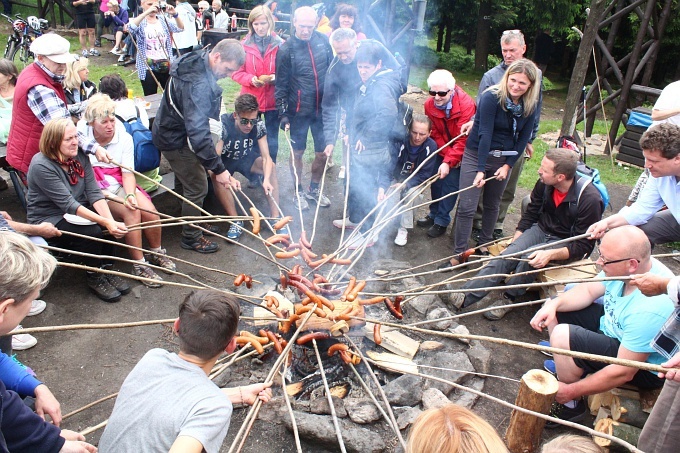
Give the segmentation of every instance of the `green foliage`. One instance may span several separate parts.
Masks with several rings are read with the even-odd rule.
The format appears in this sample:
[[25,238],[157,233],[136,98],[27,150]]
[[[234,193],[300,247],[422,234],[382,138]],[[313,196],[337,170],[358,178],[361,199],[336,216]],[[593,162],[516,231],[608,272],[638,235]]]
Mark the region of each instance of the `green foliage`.
[[554,89],[554,85],[544,74],[542,80],[543,86],[543,90],[546,91],[551,91]]

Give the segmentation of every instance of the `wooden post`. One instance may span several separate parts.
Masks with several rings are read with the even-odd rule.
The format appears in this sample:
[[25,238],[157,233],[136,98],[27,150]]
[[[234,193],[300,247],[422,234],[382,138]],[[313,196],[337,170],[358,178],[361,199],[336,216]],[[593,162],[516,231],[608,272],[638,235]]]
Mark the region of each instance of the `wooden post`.
[[[533,369],[524,374],[520,382],[520,387],[515,404],[520,407],[548,415],[559,387],[557,379],[552,375],[542,370]],[[541,441],[541,436],[546,420],[514,410],[513,410],[505,436],[507,446],[512,453],[530,453],[536,451]]]

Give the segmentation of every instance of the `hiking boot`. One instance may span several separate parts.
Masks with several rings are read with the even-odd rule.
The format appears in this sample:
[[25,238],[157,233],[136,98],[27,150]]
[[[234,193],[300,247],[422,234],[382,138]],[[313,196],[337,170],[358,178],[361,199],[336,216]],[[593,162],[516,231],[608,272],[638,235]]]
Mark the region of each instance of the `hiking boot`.
[[330,207],[331,203],[328,197],[320,192],[320,188],[315,188],[317,189],[311,190],[311,189],[304,194],[307,199],[312,200],[316,205],[317,203],[322,207]]
[[503,238],[504,237],[504,233],[502,229],[494,229],[493,234],[492,233],[493,240],[498,240]]
[[153,281],[140,280],[144,285],[150,288],[158,288],[162,287],[162,284],[156,282],[162,281],[162,279],[159,275],[155,273],[153,269],[145,265],[139,264],[133,264],[133,273],[135,276],[153,280]]
[[399,246],[405,246],[407,243],[408,236],[408,232],[406,228],[399,228],[394,243]]
[[365,248],[372,247],[375,243],[374,235],[369,233],[368,235],[365,233],[360,233],[350,240],[348,244],[348,250],[354,250],[360,248]]
[[346,219],[333,220],[333,226],[342,229],[344,224],[344,228],[349,229],[353,229],[357,227],[358,223],[351,222],[349,218],[350,217],[344,218]]
[[[109,283],[117,290],[123,295],[130,293],[131,289],[130,285],[124,279],[117,275],[111,274],[104,274]],[[119,270],[113,268],[112,264],[102,265],[102,269],[121,272]]]
[[[576,422],[584,419],[587,413],[587,408],[583,398],[579,398],[575,407],[571,408],[555,402],[551,408],[550,416],[565,421]],[[545,428],[551,429],[562,425],[554,422],[548,421],[545,426]]]
[[242,234],[243,225],[244,225],[243,221],[235,221],[233,222],[232,222],[227,234],[227,238],[228,238],[234,241],[238,240]]
[[[37,344],[37,339],[29,334],[13,334],[11,341],[11,349],[19,351],[29,349],[33,347]],[[21,330],[24,328],[20,325],[14,330]]]
[[121,297],[121,293],[108,281],[104,274],[100,274],[96,272],[88,272],[87,279],[87,284],[91,291],[98,297],[105,302],[111,303],[119,301]]
[[[512,311],[513,307],[504,307],[502,308],[497,308],[493,310],[489,311],[483,313],[483,316],[487,319],[492,321],[496,321],[502,319],[508,312]],[[504,294],[501,299],[491,304],[486,308],[506,306],[513,303],[513,301],[507,298]]]
[[[550,342],[547,340],[543,340],[538,343],[539,346],[550,347]],[[545,355],[549,357],[553,357],[553,354],[549,352],[540,350],[540,352]]]
[[443,226],[436,224],[434,224],[428,229],[427,234],[429,237],[434,238],[442,236],[446,232],[447,228],[447,226]]
[[200,236],[196,238],[181,238],[180,246],[184,249],[196,251],[196,252],[206,254],[213,253],[219,250],[219,246],[215,243],[207,239],[203,236]]
[[31,306],[31,307],[27,316],[33,316],[37,315],[41,313],[45,310],[47,304],[43,301],[38,299],[32,301]]
[[175,263],[171,261],[167,254],[166,249],[162,249],[156,254],[145,254],[145,259],[148,263],[162,268],[165,272],[169,274],[173,271],[176,271],[176,267]]
[[426,217],[419,219],[416,221],[416,225],[420,227],[430,227],[434,225],[434,219],[428,215]]
[[309,209],[309,205],[306,199],[305,198],[305,194],[301,193],[300,193],[299,197],[295,195],[293,196],[293,200],[295,208],[298,209],[303,210],[307,210]]

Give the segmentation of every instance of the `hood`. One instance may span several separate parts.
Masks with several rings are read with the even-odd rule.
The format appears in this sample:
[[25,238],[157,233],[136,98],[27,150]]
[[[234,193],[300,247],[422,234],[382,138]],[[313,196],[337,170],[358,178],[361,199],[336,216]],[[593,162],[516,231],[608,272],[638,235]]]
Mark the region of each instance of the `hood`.
[[173,62],[171,66],[170,75],[173,77],[186,82],[195,82],[199,80],[204,80],[206,72],[214,80],[215,78],[212,73],[208,68],[208,51],[205,50],[201,52],[189,52]]
[[366,85],[369,86],[375,83],[380,83],[388,85],[390,88],[395,90],[395,93],[401,94],[401,89],[399,75],[396,71],[388,68],[381,68],[367,81]]
[[[275,33],[271,33],[270,49],[274,49],[284,43],[284,40]],[[243,40],[243,46],[250,46],[257,47],[253,39],[253,33],[248,33]]]

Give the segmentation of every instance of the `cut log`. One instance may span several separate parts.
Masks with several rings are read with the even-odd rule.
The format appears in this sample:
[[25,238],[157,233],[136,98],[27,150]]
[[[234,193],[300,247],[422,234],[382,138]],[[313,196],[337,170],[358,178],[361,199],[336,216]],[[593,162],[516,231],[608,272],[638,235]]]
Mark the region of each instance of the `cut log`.
[[400,373],[408,372],[409,373],[418,373],[418,367],[416,363],[408,359],[398,355],[390,353],[384,353],[373,351],[367,351],[366,355],[375,361],[377,366],[388,371]]
[[619,422],[641,428],[643,427],[649,416],[649,414],[643,411],[642,403],[639,399],[635,399],[622,396],[616,396],[611,406],[612,419]]
[[[603,419],[599,420],[595,427],[595,431],[611,435],[627,442],[635,446],[636,447],[642,430],[639,428],[612,420],[608,418]],[[593,436],[595,443],[604,448],[608,448],[610,452],[628,452],[628,449],[621,445],[608,439],[596,436]]]
[[[520,407],[548,415],[559,387],[557,379],[552,375],[542,370],[529,370],[522,378],[515,404]],[[541,436],[546,420],[527,414],[513,410],[505,436],[507,446],[512,453],[530,453],[536,451],[541,442]]]
[[596,426],[598,421],[605,418],[611,418],[611,412],[608,408],[600,407],[592,426]]
[[[408,359],[413,359],[420,346],[420,342],[416,341],[396,330],[382,327],[381,332],[381,346],[392,352]],[[373,323],[367,323],[364,329],[364,336],[374,342]]]
[[[325,318],[321,318],[313,314],[312,316],[302,329],[304,331],[311,331],[322,330],[329,331],[337,323],[331,320],[329,316]],[[361,318],[365,317],[364,307],[355,302],[333,300],[334,308],[333,314],[336,316],[340,315],[343,311],[351,305],[358,307],[358,311],[354,315]],[[347,321],[350,327],[361,326],[365,325],[365,321],[356,319],[351,319]],[[303,320],[298,320],[295,325],[299,327]],[[330,314],[330,310],[324,307],[324,311],[328,314]]]
[[[256,318],[266,318],[250,321],[244,321],[248,324],[259,327],[267,326],[271,324],[276,317],[274,314],[265,308],[266,304],[263,300],[261,303],[262,307],[255,307],[253,310],[253,316]],[[271,296],[277,299],[279,303],[279,310],[283,311],[287,310],[292,315],[294,304],[277,291],[270,291],[263,297]]]

